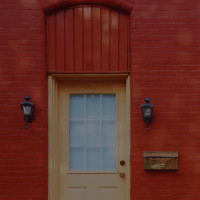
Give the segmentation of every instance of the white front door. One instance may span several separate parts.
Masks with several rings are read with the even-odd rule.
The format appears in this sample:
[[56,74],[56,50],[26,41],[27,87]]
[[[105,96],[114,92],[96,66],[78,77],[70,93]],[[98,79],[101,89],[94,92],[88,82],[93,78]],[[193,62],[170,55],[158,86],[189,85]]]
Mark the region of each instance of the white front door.
[[56,151],[56,161],[53,161],[56,166],[54,174],[56,174],[55,178],[56,183],[55,187],[57,191],[54,196],[53,200],[129,200],[129,147],[129,135],[127,127],[127,117],[126,82],[122,80],[103,81],[99,80],[84,80],[80,81],[76,80],[60,80],[58,84],[57,113],[58,124],[57,125],[58,131],[54,137],[56,141],[55,149],[51,149],[51,151]]

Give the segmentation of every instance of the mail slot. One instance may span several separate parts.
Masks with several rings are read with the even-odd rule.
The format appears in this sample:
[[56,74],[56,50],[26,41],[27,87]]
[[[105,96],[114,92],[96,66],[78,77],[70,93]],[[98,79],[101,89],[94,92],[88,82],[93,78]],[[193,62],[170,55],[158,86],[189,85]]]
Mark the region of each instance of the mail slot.
[[178,152],[157,152],[148,151],[150,152],[145,151],[144,153],[143,151],[143,165],[145,170],[178,170]]

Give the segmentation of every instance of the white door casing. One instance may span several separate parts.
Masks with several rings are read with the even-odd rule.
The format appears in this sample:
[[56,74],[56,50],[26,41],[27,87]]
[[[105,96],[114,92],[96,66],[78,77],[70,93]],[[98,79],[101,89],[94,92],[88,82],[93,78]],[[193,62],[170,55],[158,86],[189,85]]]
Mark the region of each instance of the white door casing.
[[[130,133],[129,100],[130,96],[129,87],[129,77],[122,75],[114,75],[110,76],[100,75],[75,75],[73,76],[53,75],[49,77],[49,200],[62,200],[66,199],[71,200],[90,200],[94,199],[105,200],[130,200]],[[70,103],[76,95],[79,95],[82,100],[96,95],[100,99],[111,97],[111,99],[115,98],[116,108],[116,130],[115,128],[116,135],[115,164],[114,168],[91,168],[98,165],[96,164],[93,165],[93,160],[96,160],[96,155],[100,155],[100,151],[98,146],[98,151],[91,147],[90,146],[88,151],[93,156],[89,161],[91,166],[84,168],[77,169],[72,167],[70,164],[70,155],[78,155],[74,153],[70,154],[70,126],[72,127],[70,115]],[[121,159],[125,161],[125,165],[120,164]],[[83,157],[78,156],[80,160]],[[89,162],[86,159],[84,163]],[[87,147],[83,146],[86,150],[87,151]],[[103,160],[102,156],[99,160]],[[83,151],[80,151],[83,156]]]

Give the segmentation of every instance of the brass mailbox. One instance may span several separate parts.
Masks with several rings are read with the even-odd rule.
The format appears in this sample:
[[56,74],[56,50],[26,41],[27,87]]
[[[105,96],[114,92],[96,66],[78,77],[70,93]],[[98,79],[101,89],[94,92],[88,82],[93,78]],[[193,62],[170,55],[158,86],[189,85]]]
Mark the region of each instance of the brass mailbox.
[[143,152],[143,161],[144,169],[147,170],[177,170],[178,168],[178,152],[154,152],[150,151],[148,152]]

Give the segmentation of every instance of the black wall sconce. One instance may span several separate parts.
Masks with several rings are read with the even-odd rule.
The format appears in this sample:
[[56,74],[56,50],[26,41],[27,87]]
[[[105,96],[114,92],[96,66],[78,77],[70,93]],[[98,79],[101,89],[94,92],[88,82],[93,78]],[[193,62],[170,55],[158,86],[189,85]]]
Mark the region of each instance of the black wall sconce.
[[33,120],[33,110],[34,104],[31,102],[30,101],[31,97],[30,96],[26,96],[24,97],[25,101],[21,103],[21,107],[25,122],[26,122],[25,128],[27,129],[28,127],[28,123],[31,123]]
[[149,124],[152,122],[153,118],[153,109],[154,105],[150,103],[151,99],[149,98],[147,98],[145,99],[146,103],[141,105],[143,116],[144,121],[146,124],[146,129],[148,132],[149,128]]

